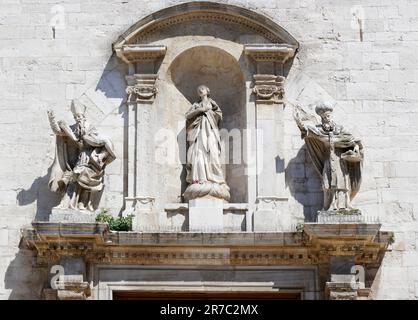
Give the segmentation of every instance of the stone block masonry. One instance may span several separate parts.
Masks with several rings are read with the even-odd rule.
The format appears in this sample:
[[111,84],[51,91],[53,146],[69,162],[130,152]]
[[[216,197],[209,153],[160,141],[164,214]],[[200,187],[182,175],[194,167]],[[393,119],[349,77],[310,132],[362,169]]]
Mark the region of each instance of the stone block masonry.
[[[362,1],[292,0],[265,1],[261,0],[222,0],[217,2],[245,7],[270,18],[299,40],[300,48],[286,82],[287,99],[305,106],[323,97],[336,103],[335,115],[360,137],[366,146],[364,168],[374,168],[365,171],[363,183],[366,187],[361,190],[354,204],[366,215],[377,217],[384,230],[395,231],[395,241],[376,276],[371,294],[376,299],[417,299],[418,237],[418,59],[416,53],[418,46],[418,5],[415,1],[366,0]],[[30,225],[33,220],[46,220],[59,199],[47,189],[48,169],[53,162],[54,138],[50,131],[46,111],[53,107],[58,118],[71,122],[69,107],[71,99],[78,99],[86,105],[91,122],[100,126],[116,142],[117,158],[122,160],[126,151],[122,145],[126,120],[121,110],[126,94],[124,80],[117,77],[128,67],[112,54],[111,46],[122,33],[140,19],[158,10],[187,1],[167,0],[152,1],[76,0],[1,1],[0,8],[0,284],[0,299],[41,298],[40,289],[47,276],[35,267],[31,253],[18,248],[21,229]],[[285,125],[284,131],[286,183],[291,217],[299,217],[302,212],[309,221],[321,205],[320,182],[303,147],[298,130],[292,119],[292,108],[286,105],[283,114]],[[106,179],[113,186],[104,190],[101,205],[114,214],[119,212],[123,204],[123,161],[115,161],[109,168]],[[57,26],[54,31],[50,25],[54,20]]]

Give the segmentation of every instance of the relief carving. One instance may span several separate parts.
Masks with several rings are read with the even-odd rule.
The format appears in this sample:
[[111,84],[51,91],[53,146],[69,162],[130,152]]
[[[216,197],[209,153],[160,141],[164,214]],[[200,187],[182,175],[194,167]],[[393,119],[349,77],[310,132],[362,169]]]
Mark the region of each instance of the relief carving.
[[252,92],[256,95],[258,101],[265,102],[277,103],[283,100],[284,94],[284,77],[280,76],[270,75],[254,75],[254,80],[255,84]]

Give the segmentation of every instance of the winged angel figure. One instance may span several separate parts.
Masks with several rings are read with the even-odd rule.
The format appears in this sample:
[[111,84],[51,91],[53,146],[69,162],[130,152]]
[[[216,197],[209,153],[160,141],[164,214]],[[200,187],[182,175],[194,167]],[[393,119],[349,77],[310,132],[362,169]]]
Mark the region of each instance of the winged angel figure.
[[332,118],[333,106],[328,102],[321,102],[315,106],[315,112],[321,117],[321,123],[319,123],[315,115],[306,113],[300,106],[294,106],[294,118],[301,132],[301,136],[305,141],[307,150],[316,170],[321,175],[324,194],[324,210],[352,211],[351,201],[355,197],[359,190],[361,182],[363,155],[363,146],[360,140],[357,139],[342,126],[335,124]]

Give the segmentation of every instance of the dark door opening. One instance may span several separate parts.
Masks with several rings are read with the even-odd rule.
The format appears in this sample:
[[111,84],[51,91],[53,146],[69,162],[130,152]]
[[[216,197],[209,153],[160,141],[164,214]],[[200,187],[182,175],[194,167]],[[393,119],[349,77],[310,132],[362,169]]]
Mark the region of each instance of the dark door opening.
[[173,292],[151,291],[130,291],[113,291],[113,299],[116,300],[190,300],[243,300],[247,299],[252,300],[262,299],[273,300],[301,300],[301,292],[278,292],[280,291],[274,292],[207,292],[177,291]]

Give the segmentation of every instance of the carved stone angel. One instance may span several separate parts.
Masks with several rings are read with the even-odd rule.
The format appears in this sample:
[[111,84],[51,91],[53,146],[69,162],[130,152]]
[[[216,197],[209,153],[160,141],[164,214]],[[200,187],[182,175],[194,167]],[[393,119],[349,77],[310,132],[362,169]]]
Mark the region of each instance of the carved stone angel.
[[189,144],[187,155],[187,174],[186,181],[190,184],[183,195],[186,201],[207,196],[229,201],[230,197],[229,188],[225,181],[220,160],[221,150],[221,144],[219,130],[219,125],[222,118],[222,111],[215,101],[209,97],[210,91],[208,87],[201,85],[197,90],[200,97],[200,101],[193,104],[186,114],[187,139]]
[[298,106],[295,107],[294,113],[294,117],[297,124],[305,141],[307,150],[316,170],[321,175],[324,194],[324,210],[337,210],[352,211],[351,202],[359,190],[361,182],[363,154],[363,147],[362,143],[340,125],[335,124],[332,118],[333,106],[327,102],[323,102],[316,106],[315,111],[321,118],[321,124],[318,123],[315,116],[308,114]]
[[108,137],[100,136],[95,128],[86,121],[85,112],[85,108],[77,107],[72,101],[71,108],[76,123],[70,126],[63,121],[56,121],[53,111],[48,111],[49,120],[52,130],[56,136],[56,147],[55,156],[48,185],[51,191],[62,193],[63,195],[61,202],[58,208],[64,209],[68,208],[73,209],[94,211],[97,208],[98,200],[96,196],[103,188],[104,170],[106,166],[116,158],[112,142]]

